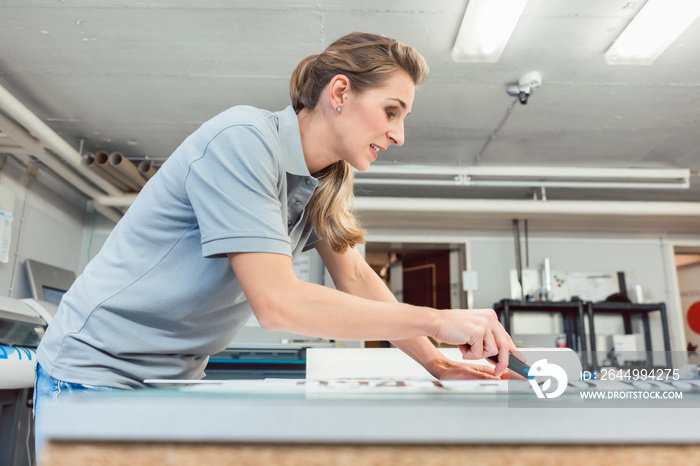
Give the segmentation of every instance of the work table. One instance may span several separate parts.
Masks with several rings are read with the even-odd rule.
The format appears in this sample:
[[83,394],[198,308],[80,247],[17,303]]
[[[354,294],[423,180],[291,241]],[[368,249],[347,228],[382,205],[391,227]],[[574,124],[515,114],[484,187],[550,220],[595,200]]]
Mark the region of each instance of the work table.
[[[438,450],[454,459],[490,448],[491,453],[523,448],[546,455],[558,451],[573,465],[572,452],[587,458],[590,448],[616,453],[614,458],[620,459],[621,452],[635,457],[652,446],[655,453],[674,456],[679,460],[700,455],[700,430],[696,428],[699,411],[695,408],[664,409],[660,408],[511,408],[504,393],[387,392],[387,394],[363,393],[361,389],[349,393],[310,392],[306,389],[258,391],[259,382],[239,381],[239,388],[217,386],[187,388],[150,389],[68,398],[59,403],[45,405],[47,415],[41,422],[47,437],[60,443],[48,443],[44,465],[89,464],[95,457],[80,462],[79,452],[92,451],[99,455],[130,455],[129,465],[139,466],[139,451],[147,458],[170,451],[184,449],[196,458],[202,448],[221,452],[221,463],[212,458],[208,464],[229,464],[231,453],[245,447],[247,454],[262,454],[270,464],[276,464],[275,453],[288,459],[278,464],[289,464],[290,452],[316,450],[320,455],[352,451],[353,461],[366,461],[365,455],[388,455],[395,461],[398,455],[411,453],[413,459]],[[619,445],[637,445],[634,449]],[[687,396],[700,397],[696,392]]]

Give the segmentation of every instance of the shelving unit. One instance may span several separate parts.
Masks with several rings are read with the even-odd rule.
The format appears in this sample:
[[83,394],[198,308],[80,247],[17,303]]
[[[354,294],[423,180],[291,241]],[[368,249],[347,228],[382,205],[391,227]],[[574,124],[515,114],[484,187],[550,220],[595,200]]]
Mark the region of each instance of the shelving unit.
[[510,299],[504,299],[499,302],[494,304],[494,310],[497,314],[502,324],[509,334],[512,330],[512,317],[514,312],[548,312],[561,314],[567,346],[575,351],[580,352],[582,361],[587,361],[587,346],[585,337],[583,315],[584,317],[584,303],[580,301],[563,302],[533,301],[524,302]]
[[[568,347],[580,353],[583,368],[589,370],[596,371],[600,369],[596,356],[595,314],[619,314],[623,320],[625,334],[633,334],[632,325],[632,318],[636,316],[641,317],[646,354],[646,365],[650,367],[654,366],[652,358],[652,340],[649,317],[650,312],[659,312],[661,319],[666,367],[671,369],[672,363],[666,307],[664,303],[644,304],[637,304],[622,302],[585,302],[581,301],[559,302],[533,301],[524,302],[510,299],[504,299],[494,304],[494,309],[507,332],[512,333],[512,317],[514,312],[543,312],[558,313],[562,315],[563,329]],[[584,321],[584,315],[588,315],[588,339],[586,335]],[[589,362],[586,340],[590,342],[591,359]]]
[[664,350],[667,368],[672,368],[672,363],[670,341],[666,309],[665,303],[643,304],[637,304],[621,302],[606,302],[586,303],[586,312],[588,316],[589,326],[589,333],[592,355],[591,368],[595,371],[599,370],[599,366],[596,356],[596,341],[594,319],[594,314],[617,314],[621,316],[623,320],[625,334],[633,334],[632,325],[632,318],[636,316],[641,317],[643,327],[646,353],[646,360],[647,366],[653,366],[653,362],[651,359],[652,345],[652,341],[649,318],[650,312],[659,312],[662,327]]

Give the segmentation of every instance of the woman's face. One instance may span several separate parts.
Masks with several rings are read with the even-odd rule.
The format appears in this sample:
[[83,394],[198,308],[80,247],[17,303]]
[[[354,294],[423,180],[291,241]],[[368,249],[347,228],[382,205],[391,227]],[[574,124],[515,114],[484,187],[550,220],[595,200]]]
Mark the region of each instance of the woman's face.
[[403,71],[396,71],[382,87],[366,90],[360,94],[348,93],[342,104],[338,117],[341,158],[360,171],[364,171],[391,145],[401,146],[404,142],[404,120],[411,110],[415,92],[415,86],[408,74]]

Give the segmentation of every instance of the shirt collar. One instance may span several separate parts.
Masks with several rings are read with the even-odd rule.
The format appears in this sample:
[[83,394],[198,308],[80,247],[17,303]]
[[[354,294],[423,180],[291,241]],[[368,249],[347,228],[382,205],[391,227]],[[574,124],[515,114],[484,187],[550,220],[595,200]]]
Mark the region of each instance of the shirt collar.
[[288,173],[299,176],[312,178],[305,161],[303,151],[298,120],[296,113],[291,105],[284,110],[276,113],[279,123],[279,131],[281,144],[285,159],[285,169]]

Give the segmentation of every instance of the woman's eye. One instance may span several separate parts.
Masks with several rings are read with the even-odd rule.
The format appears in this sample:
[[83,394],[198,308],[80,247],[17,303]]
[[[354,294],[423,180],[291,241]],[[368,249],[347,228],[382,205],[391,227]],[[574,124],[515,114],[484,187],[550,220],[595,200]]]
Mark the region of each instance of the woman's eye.
[[392,118],[396,116],[394,112],[390,109],[386,109],[387,116],[388,118]]

